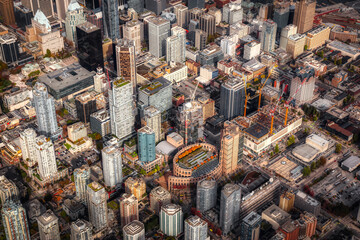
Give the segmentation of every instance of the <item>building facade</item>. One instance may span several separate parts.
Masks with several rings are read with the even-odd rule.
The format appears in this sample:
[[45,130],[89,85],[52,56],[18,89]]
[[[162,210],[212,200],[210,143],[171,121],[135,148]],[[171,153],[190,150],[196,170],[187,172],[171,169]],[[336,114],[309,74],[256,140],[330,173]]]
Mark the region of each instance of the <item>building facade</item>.
[[110,145],[102,149],[102,161],[104,180],[105,184],[110,187],[114,187],[122,183],[122,163],[121,152],[119,148],[114,145]]
[[37,218],[37,221],[39,229],[39,235],[41,240],[60,240],[59,224],[58,219],[54,213],[50,210],[47,210],[46,212]]
[[183,213],[181,207],[181,206],[174,204],[168,204],[161,207],[160,216],[160,230],[165,234],[168,236],[172,236],[175,237],[182,233],[183,231]]
[[145,240],[145,228],[143,223],[139,221],[135,220],[123,227],[123,239],[126,240]]
[[14,2],[11,0],[0,0],[0,16],[2,17],[2,21],[7,25],[14,25],[15,23],[14,6]]
[[203,179],[197,183],[196,204],[196,209],[202,213],[203,213],[207,211],[216,206],[217,196],[217,184],[216,180],[212,179],[211,180]]
[[149,52],[156,57],[159,58],[163,57],[166,53],[166,40],[170,35],[170,21],[160,17],[155,17],[150,19],[149,20],[148,24],[149,36]]
[[91,182],[87,187],[88,209],[89,215],[89,219],[94,228],[95,232],[105,228],[108,224],[107,219],[108,221],[108,214],[107,203],[108,195],[105,190],[105,188],[98,183],[96,182]]
[[242,221],[241,226],[241,239],[248,240],[259,240],[260,234],[260,228],[262,219],[260,215],[254,212],[252,212],[246,216]]
[[76,221],[71,223],[71,240],[92,240],[92,227],[90,223],[86,221],[81,219],[77,219]]
[[22,157],[25,163],[28,167],[30,167],[34,166],[37,162],[36,155],[35,156],[36,150],[36,139],[37,135],[34,129],[30,128],[28,128],[21,132],[20,133],[20,138],[19,136],[20,141],[20,145],[22,153]]
[[123,28],[123,38],[125,39],[134,41],[135,48],[135,52],[136,54],[140,54],[141,53],[142,45],[142,41],[144,38],[143,34],[143,29],[144,27],[142,22],[135,20],[126,22]]
[[315,14],[316,2],[317,1],[309,0],[301,0],[297,2],[296,1],[293,23],[295,25],[298,27],[298,32],[302,34],[312,29],[313,27],[313,22]]
[[171,203],[171,195],[169,191],[160,186],[158,186],[151,191],[150,194],[149,199],[150,197],[150,208],[157,214],[159,214],[162,206],[166,205]]
[[179,62],[180,63],[184,63],[185,61],[185,56],[186,36],[186,30],[178,26],[171,28],[172,35],[166,39],[166,54],[167,62],[170,63],[175,63]]
[[[76,34],[76,26],[85,22],[86,22],[86,20],[83,8],[75,1],[71,1],[67,9],[65,21],[66,37],[68,40],[74,43],[77,43]],[[66,2],[67,0],[63,1]]]
[[1,175],[3,176],[0,176],[0,199],[2,204],[3,204],[8,201],[12,201],[17,202],[15,201],[19,200],[19,191],[17,187],[14,182],[6,178],[5,175]]
[[103,0],[102,3],[102,9],[104,28],[104,34],[109,37],[112,41],[115,41],[116,39],[120,39],[119,17],[118,1],[116,0]]
[[4,203],[1,211],[2,219],[2,223],[4,227],[6,238],[8,240],[30,240],[30,231],[26,212],[24,208],[22,206],[20,202],[9,201]]
[[156,143],[161,142],[159,141],[163,139],[162,135],[161,118],[161,112],[156,108],[152,106],[149,106],[144,109],[144,125],[148,126],[149,127],[154,131],[155,135],[155,141]]
[[241,198],[241,190],[239,185],[233,184],[226,184],[222,190],[221,192],[220,209],[220,224],[223,234],[227,234],[231,231],[230,230],[237,226],[239,221],[240,206]]
[[134,221],[135,220],[139,220],[138,200],[137,199],[133,194],[124,193],[120,199],[120,211],[121,225],[124,226]]
[[139,160],[142,162],[150,162],[155,160],[156,156],[155,148],[156,144],[155,139],[155,133],[150,127],[146,126],[145,126],[138,130],[138,136]]
[[221,147],[220,156],[222,163],[223,171],[223,175],[227,176],[232,174],[236,172],[238,166],[239,158],[239,151],[242,151],[242,149],[239,149],[240,133],[239,127],[232,123],[228,121],[227,120],[224,124],[224,128],[222,133],[221,142]]
[[244,83],[239,79],[233,79],[221,85],[220,96],[220,114],[224,116],[225,118],[229,120],[233,118],[243,114],[244,112],[245,92]]
[[207,232],[208,228],[208,226],[207,222],[203,220],[198,216],[191,216],[185,220],[184,225],[185,232],[183,233],[185,234],[184,239],[187,240],[206,240],[208,236]]
[[261,49],[266,52],[271,52],[275,50],[275,44],[277,28],[277,24],[271,20],[266,20],[264,23],[262,32],[261,33]]
[[51,180],[57,177],[58,170],[57,169],[57,163],[56,159],[54,146],[52,141],[44,136],[39,136],[36,140],[36,153],[35,153],[39,168],[39,174],[42,180]]
[[73,174],[74,176],[74,180],[76,192],[76,195],[84,205],[87,205],[87,187],[89,183],[90,185],[90,168],[87,166],[83,166],[80,168],[75,169]]
[[94,113],[90,115],[90,125],[92,132],[94,132],[98,133],[103,137],[111,133],[110,122],[110,115],[108,110],[106,109],[101,109],[101,110]]

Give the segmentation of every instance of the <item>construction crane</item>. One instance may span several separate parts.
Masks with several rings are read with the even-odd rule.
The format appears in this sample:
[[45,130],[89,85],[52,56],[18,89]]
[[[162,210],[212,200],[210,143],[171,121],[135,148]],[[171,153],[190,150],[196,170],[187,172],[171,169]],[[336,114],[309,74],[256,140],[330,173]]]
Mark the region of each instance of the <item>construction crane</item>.
[[278,66],[276,65],[274,66],[273,66],[269,72],[268,76],[265,81],[263,85],[259,87],[259,96],[258,107],[258,111],[260,111],[261,104],[262,90],[266,84],[271,75],[274,68]]
[[277,107],[281,101],[283,95],[285,91],[285,90],[284,88],[280,96],[273,109],[270,110],[271,122],[270,131],[270,135],[272,135],[273,130],[274,114],[277,108]]
[[302,87],[305,82],[306,81],[313,76],[311,76],[311,75],[309,76],[304,78],[304,79],[298,87],[293,95],[291,96],[290,97],[285,103],[286,110],[284,124],[284,128],[287,124],[288,110],[290,102],[292,101],[298,92]]

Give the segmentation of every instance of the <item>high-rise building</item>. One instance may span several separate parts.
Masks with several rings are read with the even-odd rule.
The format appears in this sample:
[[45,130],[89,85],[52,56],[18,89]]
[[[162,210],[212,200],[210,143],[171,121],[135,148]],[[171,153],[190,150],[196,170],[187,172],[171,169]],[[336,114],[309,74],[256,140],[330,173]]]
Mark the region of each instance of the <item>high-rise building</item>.
[[178,26],[171,28],[172,35],[166,39],[166,58],[168,63],[177,63],[177,62],[181,63],[185,62],[185,56],[186,36],[186,30]]
[[174,12],[176,16],[177,21],[177,25],[183,28],[187,28],[189,20],[189,12],[188,7],[185,6],[181,4],[178,4],[174,6]]
[[19,3],[15,3],[14,6],[14,10],[16,25],[24,31],[26,31],[26,26],[31,25],[31,20],[34,16],[33,12],[29,9],[22,5],[21,2]]
[[110,115],[111,129],[111,133],[121,139],[125,138],[130,135],[134,132],[134,124],[135,118],[133,108],[133,91],[132,82],[128,81],[121,78],[117,78],[113,83],[112,89],[109,90],[109,105]]
[[166,205],[171,203],[171,194],[167,190],[160,186],[159,186],[155,188],[150,192],[150,208],[157,214],[159,214],[162,206]]
[[156,17],[149,19],[148,25],[149,33],[149,52],[153,55],[158,58],[163,57],[166,53],[166,40],[170,35],[170,21],[167,20],[161,17]]
[[125,184],[125,192],[129,194],[133,194],[139,201],[146,195],[146,185],[145,181],[141,178],[134,178],[130,177],[126,179]]
[[113,187],[122,183],[122,163],[121,152],[119,148],[114,145],[110,145],[102,149],[102,161],[104,180],[106,186]]
[[74,176],[74,180],[76,192],[76,195],[80,200],[83,204],[87,205],[87,187],[89,183],[90,185],[90,169],[88,166],[84,165],[82,167],[78,168],[75,169],[73,174]]
[[144,125],[148,126],[149,127],[154,131],[155,135],[155,142],[157,143],[161,140],[162,140],[161,118],[161,112],[156,108],[152,106],[149,106],[144,109]]
[[201,51],[202,50],[206,47],[207,36],[206,32],[200,29],[196,29],[195,32],[195,42],[194,44],[197,49]]
[[21,0],[22,3],[26,8],[30,9],[33,13],[35,13],[39,10],[44,13],[45,16],[48,17],[54,16],[54,5],[51,0]]
[[[66,38],[70,41],[74,43],[77,43],[76,34],[76,26],[85,22],[86,22],[86,18],[85,16],[83,7],[79,5],[77,1],[76,0],[72,0],[69,5],[66,12],[65,24],[66,34]],[[67,0],[63,1],[66,2]]]
[[121,225],[124,226],[130,223],[135,220],[139,220],[138,200],[137,199],[133,194],[124,193],[120,199],[120,211]]
[[255,212],[252,212],[246,216],[242,221],[241,226],[241,239],[248,240],[259,240],[260,230],[261,222],[262,220],[260,215]]
[[222,21],[223,21],[229,24],[234,24],[238,22],[241,22],[243,18],[243,10],[241,4],[242,3],[230,2],[223,7],[222,12],[223,10],[222,17]]
[[104,67],[103,60],[102,36],[100,28],[89,22],[84,23],[76,26],[77,52],[78,57],[80,65],[85,68],[89,71],[95,71],[99,67]]
[[115,39],[120,39],[119,17],[118,1],[119,0],[102,0],[102,10],[103,16],[104,30],[104,34],[108,37],[113,41],[117,40]]
[[243,114],[244,112],[245,99],[245,95],[244,82],[239,79],[231,79],[231,80],[221,85],[220,98],[220,114],[224,116],[225,119],[229,120],[233,118]]
[[7,64],[7,65],[12,66],[18,63],[19,57],[19,47],[17,39],[15,35],[11,33],[6,33],[8,34],[0,35],[0,60]]
[[81,219],[77,219],[76,221],[71,223],[71,240],[91,240],[93,239],[92,234],[92,227],[90,223],[86,221]]
[[5,175],[1,175],[0,178],[0,199],[3,204],[8,201],[15,201],[19,200],[19,192],[17,187],[14,182],[6,178]]
[[131,222],[123,227],[123,239],[126,240],[145,240],[145,228],[143,223],[139,221],[135,220]]
[[299,191],[296,193],[295,200],[295,207],[303,211],[306,211],[313,214],[313,215],[317,216],[320,214],[321,206],[320,202],[308,195],[301,191]]
[[99,67],[96,70],[96,75],[94,75],[94,88],[95,92],[100,93],[102,93],[108,90],[109,88],[109,82],[106,76],[104,70],[103,72],[103,68]]
[[43,136],[39,136],[36,140],[36,149],[35,153],[37,161],[38,161],[39,171],[40,177],[44,180],[52,179],[56,176],[58,172],[54,146],[52,140]]
[[242,151],[242,149],[239,149],[239,145],[240,135],[239,127],[233,123],[228,121],[227,120],[224,124],[224,128],[222,132],[221,141],[221,145],[220,158],[222,162],[223,171],[223,175],[227,176],[234,173],[237,169],[238,163],[239,162],[238,155],[239,151]]
[[90,9],[91,10],[97,9],[101,7],[101,1],[99,0],[84,0],[86,8]]
[[280,43],[279,47],[284,50],[286,51],[287,44],[288,40],[288,37],[297,33],[297,26],[293,25],[288,25],[281,30]]
[[90,115],[95,112],[96,112],[97,108],[96,103],[96,96],[94,92],[86,92],[84,93],[76,96],[75,99],[75,104],[76,108],[77,116],[80,120],[81,121],[85,123],[89,123],[90,119]]
[[183,137],[185,141],[184,142],[186,146],[190,143],[195,143],[199,139],[203,137],[203,129],[204,125],[202,108],[201,104],[197,101],[192,101],[183,104],[182,106],[179,106],[177,116],[177,125],[179,130],[179,134]]
[[141,53],[142,43],[143,38],[144,40],[144,32],[143,34],[144,28],[143,23],[137,20],[133,20],[125,23],[125,24],[123,27],[123,38],[125,39],[134,41],[135,51],[136,55],[137,54]]
[[183,214],[181,206],[174,204],[168,204],[161,207],[160,216],[160,229],[165,235],[170,236],[176,237],[177,236],[183,232]]
[[[294,100],[297,107],[312,100],[314,96],[315,82],[315,73],[314,69],[310,67],[305,67],[307,68],[300,68],[296,69],[296,77],[292,79],[290,89],[290,96],[294,96]],[[299,86],[302,85],[301,87]]]
[[166,7],[166,0],[146,0],[146,9],[147,9],[153,12],[157,15],[161,15],[160,14]]
[[108,214],[107,203],[108,195],[103,186],[96,182],[91,182],[87,187],[88,210],[89,214],[89,219],[95,230],[96,231],[98,231],[106,227],[107,227],[108,221],[107,223]]
[[290,12],[289,6],[290,8],[290,2],[288,1],[277,1],[277,3],[275,6],[274,14],[273,19],[276,24],[278,29],[277,30],[278,34],[281,33],[281,30],[288,25]]
[[134,9],[135,12],[139,14],[143,12],[144,12],[144,5],[145,1],[143,0],[128,0],[127,3],[129,10],[130,8]]
[[315,235],[317,222],[317,218],[312,214],[307,212],[303,212],[305,213],[300,216],[300,218],[303,222],[304,220],[304,222],[306,226],[306,230],[305,235],[310,238]]
[[305,35],[301,34],[295,34],[290,36],[289,35],[287,43],[286,52],[290,54],[294,59],[298,56],[304,52],[305,40]]
[[188,8],[191,9],[195,8],[204,9],[205,7],[205,0],[191,0],[187,1],[188,3]]
[[220,225],[224,234],[228,234],[232,228],[236,227],[238,225],[240,209],[241,197],[241,189],[239,185],[233,184],[226,184],[223,188],[221,192],[220,207]]
[[15,24],[14,7],[14,1],[12,0],[0,0],[0,15],[2,19],[3,23],[4,23],[7,25],[13,25]]
[[30,128],[28,128],[23,131],[20,132],[20,144],[22,153],[22,157],[25,163],[28,167],[32,167],[33,166],[37,163],[37,159],[35,157],[35,150],[36,152],[35,142],[37,135],[34,129]]
[[261,49],[266,52],[270,52],[274,51],[275,47],[276,34],[277,28],[277,24],[271,20],[269,19],[265,21],[263,25],[263,29],[260,35],[261,43]]
[[68,10],[70,4],[73,3],[78,2],[75,0],[57,0],[55,1],[56,5],[56,9],[57,17],[61,20],[65,20],[66,18],[66,14]]
[[54,98],[48,94],[47,88],[46,88],[45,84],[37,82],[33,89],[33,106],[34,104],[37,119],[38,131],[40,134],[49,137],[54,140],[58,139],[58,138],[62,133],[62,128],[58,127],[56,115],[55,108]]
[[216,180],[213,179],[209,180],[205,179],[200,181],[197,184],[196,205],[197,210],[203,213],[210,209],[215,207],[216,206],[217,194],[217,185]]
[[137,83],[136,63],[135,62],[135,42],[132,40],[120,39],[116,47],[116,55],[117,71],[117,75],[122,78],[126,80],[131,82],[133,87],[133,94],[136,95]]
[[315,16],[316,1],[312,0],[301,0],[296,2],[293,23],[295,25],[298,27],[298,32],[302,34],[312,29],[313,25],[314,16]]
[[154,161],[156,157],[155,147],[156,147],[155,137],[155,133],[149,126],[145,126],[138,130],[138,144],[139,152],[138,150],[139,155],[139,159],[140,161],[145,163]]
[[212,15],[207,13],[202,15],[201,14],[199,21],[200,19],[200,29],[207,33],[207,36],[212,35],[216,34],[215,33],[216,24],[215,23],[215,17]]
[[8,201],[4,203],[1,211],[2,219],[2,225],[3,225],[6,237],[7,240],[30,240],[30,231],[28,222],[25,209],[22,206],[20,202]]
[[54,213],[50,210],[47,210],[46,212],[37,218],[37,224],[38,222],[40,240],[60,240],[59,224],[58,219]]
[[261,50],[261,46],[260,42],[254,40],[250,42],[245,44],[244,47],[244,56],[243,54],[244,59],[249,60],[260,55]]
[[306,37],[305,45],[306,45],[308,50],[312,50],[317,48],[325,44],[326,41],[329,40],[330,34],[330,29],[329,27],[324,25],[321,25],[314,28],[307,32],[306,33]]
[[190,216],[190,217],[186,219],[184,223],[185,227],[184,226],[185,230],[184,229],[185,234],[184,239],[187,240],[206,240],[208,235],[207,232],[208,226],[207,222],[203,220],[198,216]]
[[110,115],[107,109],[101,109],[101,110],[90,115],[90,125],[92,132],[94,132],[99,133],[102,137],[111,133],[110,124]]
[[283,210],[287,212],[291,211],[294,206],[295,198],[295,194],[291,191],[285,191],[280,197],[279,207]]
[[224,54],[229,56],[231,57],[235,57],[236,52],[236,48],[237,44],[230,37],[226,36],[221,40],[220,45],[220,46]]
[[201,8],[195,7],[197,8],[189,9],[189,20],[194,20],[192,19],[200,20],[200,17],[204,14],[204,10],[200,9]]

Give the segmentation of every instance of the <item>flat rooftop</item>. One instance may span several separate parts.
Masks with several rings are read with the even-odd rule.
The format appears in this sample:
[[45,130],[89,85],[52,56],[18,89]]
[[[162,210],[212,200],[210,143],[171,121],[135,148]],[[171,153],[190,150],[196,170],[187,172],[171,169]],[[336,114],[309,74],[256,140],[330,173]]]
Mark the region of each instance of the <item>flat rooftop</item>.
[[297,157],[298,157],[306,162],[311,162],[316,156],[319,152],[317,149],[307,144],[303,144],[296,147],[292,150],[292,153]]
[[266,127],[258,123],[256,123],[249,127],[250,128],[245,129],[245,132],[258,139],[262,138],[263,137],[269,133],[269,128]]
[[141,91],[148,95],[152,95],[160,91],[160,90],[165,88],[171,85],[171,82],[164,78],[164,77],[160,77],[156,79],[149,84],[144,86],[140,88],[140,92]]

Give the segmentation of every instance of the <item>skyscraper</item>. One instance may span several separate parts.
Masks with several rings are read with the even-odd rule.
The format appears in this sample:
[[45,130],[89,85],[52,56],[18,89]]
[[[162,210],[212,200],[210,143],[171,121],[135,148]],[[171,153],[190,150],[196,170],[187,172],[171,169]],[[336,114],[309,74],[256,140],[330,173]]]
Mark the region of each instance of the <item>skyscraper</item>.
[[126,80],[131,82],[133,87],[133,95],[136,95],[137,83],[137,78],[135,58],[135,44],[134,40],[120,39],[116,47],[116,55],[117,71],[117,75],[122,78]]
[[80,199],[80,201],[86,205],[87,205],[87,187],[90,182],[90,169],[88,166],[84,165],[80,168],[76,168],[74,171],[74,180],[76,192],[76,196]]
[[240,133],[238,126],[233,123],[226,121],[224,124],[224,128],[222,132],[221,141],[221,145],[220,158],[222,162],[223,171],[223,175],[227,176],[234,173],[237,169],[238,163],[238,152],[243,150],[239,149],[239,145]]
[[200,181],[197,184],[196,205],[197,210],[203,213],[210,209],[215,207],[216,206],[217,194],[217,185],[216,180],[213,179],[209,180],[205,179]]
[[84,22],[84,23],[76,26],[77,52],[78,57],[80,65],[85,68],[89,71],[95,71],[99,67],[104,67],[103,62],[102,38],[101,29],[94,25],[89,22]]
[[[314,69],[310,67],[305,67],[307,68],[297,68],[296,71],[296,77],[292,79],[290,89],[290,96],[294,96],[294,100],[297,107],[312,100],[314,96],[315,82],[315,71]],[[300,89],[300,85],[302,85],[301,87]]]
[[102,149],[102,161],[104,180],[105,184],[110,187],[114,187],[117,185],[122,183],[122,163],[121,152],[119,148],[113,145],[111,145]]
[[154,131],[155,135],[155,143],[157,143],[161,140],[162,140],[161,118],[161,112],[156,108],[152,106],[149,106],[144,109],[144,125],[148,126],[149,127]]
[[190,9],[197,8],[201,9],[205,8],[205,0],[190,0],[186,1],[188,2],[188,8]]
[[109,90],[109,104],[111,127],[111,132],[120,139],[122,139],[130,135],[134,132],[134,124],[135,118],[133,108],[133,90],[132,83],[122,78],[117,78],[113,83],[112,89]]
[[315,15],[316,1],[312,0],[301,0],[296,2],[293,24],[297,26],[298,28],[298,33],[304,33],[312,29],[313,25],[314,15]]
[[95,230],[96,231],[98,231],[106,227],[108,223],[107,222],[108,215],[107,202],[108,196],[105,190],[105,188],[98,183],[97,182],[93,182],[88,185],[87,189],[88,205],[89,219]]
[[288,1],[277,1],[277,4],[275,5],[274,16],[273,18],[275,23],[277,24],[277,30],[278,34],[281,33],[281,30],[288,25],[290,10],[289,11],[290,2]]
[[223,7],[222,21],[224,21],[230,24],[234,24],[238,22],[241,22],[243,18],[243,10],[241,4],[242,3],[231,2],[227,4]]
[[207,13],[200,16],[200,29],[206,32],[207,34],[207,36],[212,35],[214,35],[216,26],[215,20],[215,16]]
[[159,186],[151,190],[150,194],[149,199],[150,197],[150,208],[157,214],[159,214],[162,206],[166,205],[171,203],[171,194],[167,190],[160,186]]
[[102,0],[103,21],[104,25],[104,34],[114,41],[117,39],[120,39],[119,17],[118,2],[118,0]]
[[120,199],[120,211],[121,225],[124,226],[130,223],[135,220],[139,220],[138,200],[137,199],[133,194],[124,193]]
[[36,140],[36,151],[35,155],[38,162],[39,170],[40,177],[44,180],[52,179],[55,178],[58,172],[54,146],[51,140],[52,139],[47,138],[44,136],[39,136]]
[[207,238],[207,230],[208,226],[207,222],[201,219],[200,217],[196,216],[191,216],[185,220],[185,235],[184,239],[187,240],[206,240]]
[[81,219],[77,219],[76,221],[71,223],[71,240],[91,240],[93,239],[92,234],[92,227],[90,223],[86,221]]
[[203,130],[204,124],[203,117],[203,113],[201,104],[197,101],[190,101],[192,102],[187,102],[178,108],[177,119],[177,127],[179,130],[179,134],[183,137],[185,141],[184,142],[186,146],[190,143],[195,143],[198,139],[203,138]]
[[76,0],[72,0],[69,5],[66,12],[65,24],[66,34],[66,38],[70,41],[74,43],[77,43],[76,36],[76,26],[85,22],[86,22],[86,20],[83,7],[79,5],[77,1]]
[[155,133],[149,126],[145,126],[138,130],[138,137],[139,159],[140,161],[145,163],[154,161],[156,157],[155,147],[156,147],[155,137]]
[[8,34],[0,35],[0,60],[7,64],[7,65],[12,66],[18,63],[19,57],[19,47],[17,39],[15,35],[11,33],[6,33]]
[[276,34],[277,28],[277,24],[271,20],[269,19],[265,21],[263,25],[263,29],[260,35],[261,41],[261,49],[266,52],[270,52],[274,51],[275,47]]
[[123,239],[126,240],[145,240],[145,228],[143,223],[139,221],[135,220],[123,227]]
[[35,146],[35,142],[37,135],[34,129],[30,128],[28,128],[21,132],[20,133],[20,144],[22,153],[22,157],[27,166],[30,167],[34,166],[37,162],[37,160],[35,156],[36,147]]
[[3,206],[1,211],[2,219],[2,224],[4,227],[6,238],[8,240],[30,240],[30,232],[28,223],[25,209],[22,206],[20,202],[6,201],[8,202],[3,203]]
[[149,52],[156,57],[159,58],[165,55],[166,53],[166,40],[170,35],[170,21],[160,17],[155,17],[150,19],[149,20],[148,24],[149,34]]
[[239,185],[233,184],[226,184],[223,188],[221,192],[220,207],[220,225],[222,230],[224,234],[228,234],[230,231],[232,229],[238,225],[240,209],[241,197],[241,189]]
[[34,14],[39,10],[40,10],[44,13],[46,17],[54,16],[54,5],[52,2],[52,0],[21,0],[22,4],[27,8],[31,10]]
[[137,20],[133,20],[125,23],[125,25],[123,25],[123,38],[125,39],[134,41],[135,49],[135,53],[137,54],[141,53],[142,43],[142,41],[144,38],[143,34],[144,36],[143,27],[144,29],[143,23]]
[[37,224],[38,222],[40,240],[60,240],[60,236],[58,219],[54,213],[50,210],[47,210],[46,212],[37,218]]
[[290,212],[294,206],[295,199],[295,195],[294,192],[290,191],[286,191],[288,192],[284,192],[280,197],[279,207],[283,210],[287,212]]
[[157,15],[161,15],[160,14],[166,7],[166,0],[146,0],[146,9],[147,9],[153,12]]
[[129,194],[133,194],[139,201],[146,195],[146,184],[143,178],[134,178],[130,177],[126,179],[125,184],[125,192]]
[[260,215],[255,212],[250,212],[243,220],[241,224],[241,239],[244,240],[259,240],[260,230],[261,220],[262,220]]
[[38,131],[40,134],[49,137],[54,140],[58,139],[58,138],[62,133],[62,129],[58,127],[55,109],[54,98],[48,94],[46,86],[42,83],[37,82],[33,89],[33,106],[34,104],[37,119]]
[[178,26],[171,28],[172,35],[166,39],[166,58],[168,63],[173,63],[171,62],[177,63],[177,62],[181,63],[185,62],[185,56],[186,36],[186,30]]
[[17,187],[14,182],[6,178],[5,175],[1,175],[0,178],[0,199],[3,204],[8,201],[15,201],[19,200],[19,192]]
[[101,7],[100,0],[84,0],[85,2],[86,9],[87,8],[91,10],[93,10]]
[[183,232],[183,213],[181,207],[181,206],[174,204],[168,204],[161,207],[160,216],[160,229],[165,235],[170,236],[176,237],[177,236],[181,233]]
[[75,104],[76,108],[77,116],[84,124],[89,123],[91,114],[97,111],[96,100],[96,96],[97,95],[92,92],[85,92],[75,97]]
[[144,0],[128,0],[127,3],[129,9],[131,8],[135,10],[135,12],[139,13],[139,14],[143,12],[144,12]]
[[197,49],[201,51],[202,50],[206,47],[207,36],[206,32],[203,31],[199,29],[196,29],[195,32],[195,44],[194,44]]
[[174,12],[176,16],[177,21],[177,25],[182,28],[187,28],[189,20],[189,12],[188,7],[185,6],[181,4],[178,4],[174,6]]
[[14,4],[13,0],[0,0],[0,15],[2,18],[3,22],[7,25],[14,25],[15,23],[14,8]]
[[221,86],[220,95],[220,114],[224,116],[225,119],[229,120],[233,118],[243,114],[244,112],[245,97],[244,82],[239,79],[232,79],[227,82],[222,84]]
[[75,0],[57,0],[55,1],[56,5],[56,9],[57,17],[61,20],[65,20],[66,16],[66,12],[68,11],[69,6],[71,2],[78,2]]
[[288,37],[297,33],[297,27],[294,25],[287,25],[282,29],[280,39],[280,43],[279,47],[284,50],[286,51],[288,39]]

